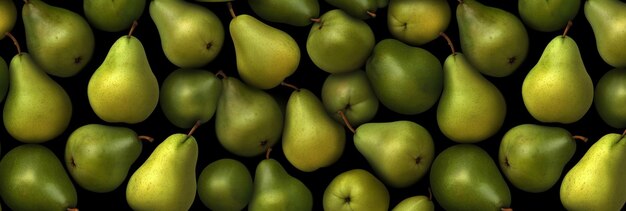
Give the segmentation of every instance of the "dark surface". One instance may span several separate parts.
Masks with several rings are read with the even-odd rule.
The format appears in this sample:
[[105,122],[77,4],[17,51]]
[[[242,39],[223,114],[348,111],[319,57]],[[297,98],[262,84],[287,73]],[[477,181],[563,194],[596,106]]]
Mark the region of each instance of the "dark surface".
[[[126,35],[126,31],[115,33],[102,32],[94,29],[96,44],[95,53],[89,64],[76,76],[68,78],[53,77],[68,93],[72,99],[74,112],[69,127],[61,136],[43,144],[53,150],[59,158],[63,158],[65,143],[70,133],[80,126],[91,123],[126,126],[135,130],[138,134],[153,136],[156,142],[144,145],[142,154],[132,167],[128,177],[138,168],[160,142],[173,133],[186,133],[187,129],[180,129],[168,122],[158,106],[146,121],[134,125],[106,123],[98,118],[89,106],[86,89],[91,74],[102,62],[112,44],[121,36]],[[507,130],[519,124],[528,123],[542,124],[531,117],[523,105],[521,94],[521,85],[526,74],[535,65],[548,42],[562,32],[543,33],[527,28],[530,38],[530,48],[527,58],[517,71],[508,77],[500,78],[486,77],[498,87],[505,97],[508,106],[505,123],[497,134],[478,144],[496,160],[501,137]],[[365,160],[354,147],[350,133],[347,129],[346,147],[341,159],[331,166],[311,173],[302,172],[291,166],[284,156],[279,143],[274,148],[271,157],[279,161],[288,172],[305,183],[314,195],[314,210],[321,210],[323,192],[332,179],[337,175],[350,169],[361,168],[373,172]],[[319,96],[323,81],[328,74],[314,66],[307,55],[305,45],[310,26],[302,27],[295,27],[282,24],[268,23],[287,32],[299,43],[302,54],[300,66],[294,74],[285,80],[300,87],[310,89]],[[602,75],[612,68],[599,57],[590,25],[585,18],[581,4],[580,10],[568,35],[577,42],[585,65],[595,85]],[[167,75],[177,68],[167,60],[161,48],[158,32],[148,13],[148,2],[134,34],[143,44],[153,71],[160,83],[164,80]],[[199,144],[199,156],[196,171],[197,176],[207,164],[221,158],[233,158],[243,162],[253,175],[257,164],[264,157],[245,158],[236,156],[224,150],[217,141],[214,131],[214,119],[199,128],[194,134]],[[571,124],[544,124],[564,127],[573,134],[589,137],[589,143],[579,143],[575,155],[566,166],[566,170],[572,167],[595,141],[605,134],[613,132],[620,133],[621,130],[609,127],[599,117],[593,106],[581,121]],[[428,129],[434,140],[437,154],[455,143],[444,137],[437,127],[436,118],[436,106],[421,114],[409,116],[396,114],[388,110],[381,105],[374,122],[383,122],[399,120],[412,120]],[[197,3],[210,9],[220,17],[226,32],[224,46],[218,57],[203,68],[210,71],[224,70],[229,76],[236,76],[235,52],[227,30],[231,18],[224,3]],[[517,210],[552,208],[563,209],[559,197],[560,180],[555,186],[544,193],[530,194],[517,189],[508,183],[512,196],[511,207]],[[101,194],[87,191],[76,185],[78,193],[78,208],[85,210],[112,208],[121,209],[129,209],[125,199],[126,182],[113,192]],[[408,188],[396,189],[388,187],[391,197],[390,209],[409,196],[428,194],[429,181],[427,175],[416,184]],[[378,18],[365,21],[374,29],[376,41],[391,37],[386,26],[386,8],[378,11]],[[443,62],[450,53],[449,47],[443,39],[437,39],[421,47],[431,52]],[[455,18],[457,1],[449,0],[452,11],[452,20],[446,32],[454,41],[455,46],[460,50],[458,31]],[[484,4],[504,9],[518,16],[516,1],[481,0]],[[16,52],[11,41],[3,38],[0,42],[0,54],[8,64]],[[0,133],[2,144],[2,156],[21,143],[10,137],[2,126]],[[83,15],[81,2],[75,1],[47,0],[49,4],[66,8]],[[27,52],[22,21],[18,17],[18,22],[12,32],[18,39],[23,50]],[[292,89],[280,86],[267,91],[285,102]],[[233,4],[237,14],[254,14],[249,8],[246,1],[239,0]],[[206,209],[197,196],[192,209]],[[321,0],[321,14],[333,8]],[[21,12],[22,1],[14,0]],[[6,203],[2,203],[6,210]]]

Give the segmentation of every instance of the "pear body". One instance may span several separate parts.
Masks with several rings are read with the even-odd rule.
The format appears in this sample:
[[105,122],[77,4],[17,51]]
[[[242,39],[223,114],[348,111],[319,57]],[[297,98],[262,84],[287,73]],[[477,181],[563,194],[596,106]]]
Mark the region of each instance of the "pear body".
[[143,164],[133,173],[128,182],[126,190],[126,199],[128,203],[133,210],[188,210],[192,205],[195,198],[197,186],[196,179],[196,166],[198,155],[198,146],[194,137],[186,134],[172,134],[158,145]]
[[[484,5],[475,0],[465,0],[457,6],[456,14],[462,51],[466,54],[467,60],[483,74],[495,77],[504,77],[513,73],[521,64],[526,58],[529,46],[529,41],[528,34],[522,22],[514,15],[504,10],[497,8]],[[498,52],[496,55],[492,52]]]
[[83,11],[88,22],[95,28],[103,31],[112,32],[118,32],[131,27],[133,21],[138,20],[144,11],[146,0],[117,0],[113,1],[109,0],[83,0]]
[[95,46],[95,40],[94,35],[87,21],[80,15],[69,10],[62,8],[49,5],[40,0],[29,0],[24,5],[22,9],[22,15],[25,31],[27,47],[33,58],[40,67],[49,74],[60,77],[69,77],[75,75],[82,70],[91,59]]
[[77,204],[77,193],[61,162],[51,150],[42,145],[34,144],[24,144],[14,148],[5,155],[0,162],[0,194],[6,206],[13,210],[65,210],[71,208],[75,208]]
[[320,21],[313,24],[306,41],[306,49],[309,56],[312,61],[316,66],[325,71],[331,73],[337,73],[354,71],[362,67],[372,51],[375,44],[374,33],[367,23],[362,20],[353,17],[338,9],[334,9],[325,13],[320,17]]
[[447,29],[451,19],[451,9],[447,0],[390,0],[387,14],[387,23],[388,29],[392,36],[397,39],[410,45],[422,45],[431,41],[439,37],[439,33]]
[[618,0],[589,0],[584,2],[584,13],[586,18],[590,24],[595,36],[596,44],[599,53],[602,59],[611,66],[618,68],[626,67],[626,30],[624,30],[624,26],[626,23],[626,3]]
[[614,128],[626,128],[626,111],[622,108],[626,107],[626,69],[613,69],[604,74],[597,83],[595,90],[593,103],[594,103],[596,110],[605,123]]
[[39,67],[28,53],[20,53],[13,57],[9,66],[9,77],[10,75],[9,89],[4,106],[3,115],[3,120],[5,128],[10,135],[17,140],[26,143],[40,143],[48,141],[62,134],[68,126],[72,115],[72,103],[69,96],[63,88]]
[[611,133],[603,136],[591,146],[583,156],[567,173],[562,181],[560,191],[560,198],[563,205],[567,210],[622,210],[626,202],[626,180],[623,179],[626,174],[626,139],[623,134],[619,134]]
[[17,18],[17,9],[13,1],[14,0],[0,0],[0,40],[4,38],[6,33],[11,31],[15,25]]
[[277,143],[282,134],[283,124],[283,114],[280,107],[274,98],[264,91],[247,85],[233,77],[223,78],[223,92],[218,102],[215,123],[215,131],[218,139],[222,146],[230,152],[240,156],[250,157],[262,154],[270,147]]
[[430,184],[432,191],[434,197],[443,208],[447,210],[499,210],[502,208],[507,208],[511,202],[511,195],[509,189],[496,164],[486,151],[476,145],[470,144],[458,144],[450,147],[441,152],[435,159],[431,167],[430,176]]
[[379,102],[364,71],[360,70],[344,73],[330,74],[325,80],[322,86],[321,98],[325,108],[329,115],[339,122],[343,124],[344,122],[338,111],[342,111],[352,126],[356,127],[373,119],[377,112],[379,104]]
[[181,128],[191,128],[196,122],[205,123],[211,119],[214,115],[216,110],[218,101],[222,91],[222,83],[215,75],[208,71],[197,69],[178,69],[169,74],[165,79],[161,85],[159,93],[159,104],[166,118],[173,124]]
[[524,124],[513,127],[505,133],[500,144],[498,158],[500,167],[505,177],[516,187],[527,192],[537,193],[546,191],[554,186],[560,178],[564,168],[576,151],[576,143],[571,134],[563,128],[530,124]]
[[288,0],[249,0],[248,2],[252,10],[263,19],[273,22],[289,24],[295,26],[305,26],[311,24],[311,18],[315,18],[319,17],[320,7],[318,0],[302,0],[298,1]]
[[121,122],[132,124],[141,122],[148,118],[158,104],[159,92],[159,85],[157,80],[150,67],[142,44],[136,37],[130,36],[121,36],[112,46],[102,64],[95,71],[88,82],[87,92],[90,105],[99,118],[107,122],[114,123]]
[[365,157],[381,180],[390,186],[396,188],[404,188],[414,184],[422,178],[428,170],[435,155],[434,143],[431,136],[427,130],[420,125],[410,121],[399,120],[401,121],[378,123],[367,123],[362,125],[357,128],[353,139],[357,150]]
[[407,198],[403,200],[394,207],[391,211],[434,211],[435,207],[433,201],[426,196],[422,195],[418,195],[420,196],[415,196]]
[[9,73],[9,69],[7,64],[3,58],[0,58],[0,103],[3,102],[8,92],[9,85],[10,79]]
[[436,103],[440,96],[443,88],[443,74],[441,62],[432,54],[426,50],[418,47],[410,46],[394,39],[386,39],[379,42],[375,47],[366,64],[366,72],[375,93],[382,104],[389,109],[400,114],[413,115],[424,112],[432,107]]
[[574,19],[580,8],[581,0],[555,0],[547,1],[525,0],[518,0],[518,11],[522,21],[530,28],[543,32],[551,32],[559,30],[565,27],[569,21]]
[[243,210],[251,199],[253,188],[253,182],[251,174],[245,165],[237,160],[225,158],[211,163],[204,168],[198,178],[198,196],[204,205],[208,208],[215,211]]
[[80,127],[73,131],[68,138],[65,148],[65,165],[73,179],[77,184],[83,188],[93,192],[102,193],[113,191],[123,183],[127,176],[131,166],[139,156],[142,150],[142,144],[137,135],[133,130],[125,127],[101,125],[102,124],[89,124]]
[[592,81],[584,66],[578,47],[575,41],[569,37],[559,35],[549,42],[536,65],[529,71],[524,80],[522,86],[522,97],[525,105],[530,114],[536,119],[544,123],[557,122],[566,124],[576,122],[584,116],[592,105],[593,99],[594,89]]
[[344,11],[348,14],[356,18],[361,19],[368,19],[373,17],[377,9],[379,4],[378,0],[324,0],[329,4],[338,8]]
[[456,53],[447,57],[443,66],[444,77],[443,81],[444,87],[437,108],[437,122],[440,129],[446,137],[456,142],[463,143],[475,143],[484,140],[493,135],[499,130],[503,123],[506,115],[506,103],[504,98],[496,86],[485,78],[465,59],[464,55],[460,53]]
[[156,25],[164,52],[169,61],[175,65],[182,68],[198,68],[207,64],[213,60],[221,50],[224,40],[224,28],[221,22],[215,14],[210,10],[200,5],[180,0],[155,0],[150,2],[149,9],[150,16]]
[[256,170],[254,180],[254,189],[250,203],[248,207],[248,211],[271,211],[275,210],[298,211],[312,210],[313,204],[313,195],[306,185],[296,178],[288,174],[279,162],[273,159],[265,159],[258,164]]
[[353,169],[344,172],[336,176],[325,189],[323,196],[323,206],[324,210],[343,211],[361,210],[380,211],[385,211],[389,209],[390,196],[388,191],[384,184],[373,175],[367,171],[362,169]]

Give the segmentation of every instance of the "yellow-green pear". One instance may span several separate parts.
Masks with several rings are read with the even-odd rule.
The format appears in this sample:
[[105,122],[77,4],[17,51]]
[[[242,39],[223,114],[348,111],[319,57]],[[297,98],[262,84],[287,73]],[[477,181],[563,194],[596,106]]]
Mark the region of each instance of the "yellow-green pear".
[[13,28],[16,22],[17,16],[17,9],[13,1],[14,0],[0,0],[0,40],[4,38],[5,37],[5,33],[10,32]]
[[451,20],[451,9],[447,0],[390,0],[387,15],[387,24],[389,31],[393,37],[410,45],[421,45],[429,42],[439,37],[439,33],[446,30]]
[[435,209],[434,203],[430,197],[422,195],[417,195],[419,196],[414,196],[404,199],[393,208],[392,211],[434,211]]
[[390,199],[389,192],[383,183],[368,171],[361,169],[353,169],[344,172],[336,176],[325,189],[322,200],[324,210],[335,211],[353,211],[357,210],[380,211],[387,211],[389,208]]
[[109,32],[118,32],[131,27],[133,22],[141,17],[145,8],[146,0],[83,0],[83,8],[84,14],[87,20],[91,25],[93,27],[97,29]]
[[585,16],[590,24],[594,34],[596,43],[597,49],[601,57],[605,62],[614,67],[621,68],[626,67],[626,30],[623,29],[626,24],[626,3],[619,0],[586,0],[584,6],[584,10]]

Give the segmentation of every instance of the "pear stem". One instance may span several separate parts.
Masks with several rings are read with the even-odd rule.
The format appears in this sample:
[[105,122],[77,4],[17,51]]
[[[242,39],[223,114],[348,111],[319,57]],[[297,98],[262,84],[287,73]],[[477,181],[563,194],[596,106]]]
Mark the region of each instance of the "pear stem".
[[280,83],[280,85],[284,86],[289,87],[295,90],[295,91],[299,91],[300,90],[297,86],[287,83],[283,81],[283,82]]
[[321,19],[319,18],[310,18],[310,22],[311,21],[315,23],[320,23],[321,21]]
[[355,129],[352,127],[345,114],[342,110],[340,110],[337,112],[343,120],[348,129],[354,134],[355,133],[356,133]]
[[269,146],[266,151],[265,159],[269,159],[270,153],[272,150],[271,146],[270,148]]
[[626,130],[624,130],[624,133],[623,131],[622,136],[626,136]]
[[77,208],[68,208],[65,210],[70,211],[79,211],[79,209]]
[[452,55],[456,55],[456,52],[453,44],[452,41],[444,32],[440,32],[440,36],[442,36],[447,42],[447,43],[449,46],[452,52]]
[[375,11],[366,11],[366,12],[370,17],[375,18],[376,18],[377,15],[376,15]]
[[428,188],[429,196],[429,201],[432,201],[432,191],[430,187]]
[[579,140],[586,143],[588,140],[588,138],[583,136],[577,135],[572,136],[573,139],[578,140]]
[[228,5],[229,12],[232,18],[236,18],[236,15],[233,8],[232,3],[233,2],[227,2],[227,7]]
[[462,0],[458,0],[459,4],[463,4],[465,2]]
[[24,0],[24,3],[27,4],[29,3],[29,0]]
[[10,32],[6,32],[5,35],[9,37],[13,42],[13,43],[16,47],[18,54],[18,55],[21,54],[21,49],[19,44],[17,40]]
[[190,130],[187,135],[187,137],[193,136],[192,135],[201,124],[200,120],[199,120],[197,121],[196,121],[194,125]]
[[569,30],[573,24],[571,20],[569,20],[565,28],[562,36],[565,37],[566,37],[567,34]]
[[138,24],[139,23],[135,20],[134,20],[129,31],[128,35],[129,39],[132,35],[132,34],[134,31]]
[[511,208],[501,208],[501,211],[513,211],[513,209]]
[[141,135],[137,137],[140,141],[146,141],[152,143],[154,140],[155,139],[149,136],[143,135]]
[[220,78],[222,79],[226,79],[227,77],[227,75],[222,71],[224,70],[219,70],[215,75]]

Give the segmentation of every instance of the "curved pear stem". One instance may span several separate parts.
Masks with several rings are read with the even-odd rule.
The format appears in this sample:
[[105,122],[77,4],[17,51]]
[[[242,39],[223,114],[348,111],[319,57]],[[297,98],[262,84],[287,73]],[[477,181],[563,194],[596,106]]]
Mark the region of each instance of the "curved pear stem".
[[299,91],[300,90],[297,86],[287,83],[283,81],[283,82],[280,83],[280,85],[284,86],[289,87],[295,90],[295,91]]
[[513,209],[511,208],[501,208],[501,211],[513,211]]
[[134,20],[129,31],[128,35],[129,39],[132,35],[132,34],[134,31],[138,24],[139,23],[135,20]]
[[452,55],[456,55],[456,52],[453,44],[451,39],[443,32],[439,32],[441,33],[439,35],[443,37],[447,42],[447,43],[449,46],[451,50],[452,54]]
[[216,73],[215,74],[218,78],[225,79],[227,78],[227,76],[224,72],[223,70],[220,70]]
[[377,15],[376,15],[375,11],[366,11],[366,12],[370,17],[375,18],[376,18]]
[[316,23],[320,23],[321,21],[321,19],[319,18],[310,18],[310,21]]
[[340,110],[337,112],[343,120],[346,126],[353,134],[356,133],[355,129],[352,127],[344,112],[341,110]]
[[588,138],[583,136],[577,135],[572,136],[573,139],[578,140],[579,140],[586,143],[588,140]]
[[79,211],[79,209],[77,208],[68,208],[65,210],[70,211]]
[[565,28],[562,36],[565,37],[566,37],[567,34],[569,30],[573,24],[571,20],[569,20]]
[[152,143],[154,140],[155,139],[149,136],[143,135],[141,135],[137,137],[140,141],[146,141],[150,143]]
[[227,2],[228,9],[230,14],[232,18],[236,18],[236,15],[233,8],[232,3],[233,2],[228,1],[230,2]]
[[5,35],[9,37],[13,42],[13,43],[16,47],[18,54],[18,55],[21,54],[21,49],[19,44],[17,40],[10,32],[6,32]]
[[187,137],[193,136],[192,135],[197,129],[201,124],[200,120],[199,120],[197,121],[196,121],[194,125],[190,130],[187,135]]
[[270,153],[272,150],[271,146],[270,148],[269,146],[266,151],[265,158],[265,159],[269,159]]

